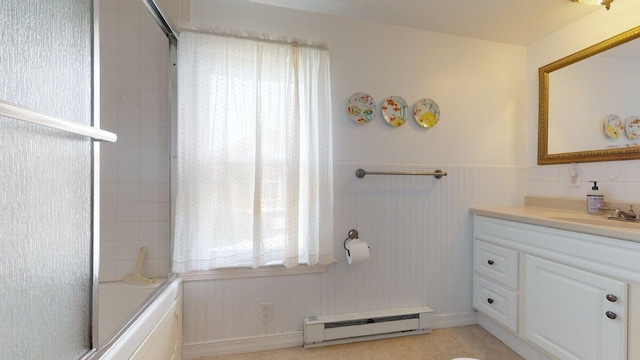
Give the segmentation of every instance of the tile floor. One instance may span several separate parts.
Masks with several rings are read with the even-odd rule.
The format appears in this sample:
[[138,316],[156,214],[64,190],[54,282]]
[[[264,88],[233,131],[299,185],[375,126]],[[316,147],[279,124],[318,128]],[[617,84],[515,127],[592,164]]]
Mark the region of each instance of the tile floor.
[[459,357],[467,357],[482,360],[524,360],[519,355],[478,325],[435,330],[430,334],[419,335],[388,339],[314,348],[310,349],[296,348],[226,356],[211,358],[207,360],[248,360],[252,359],[269,360],[321,360],[329,359],[352,360],[361,359],[374,360],[378,359],[427,360],[449,360]]

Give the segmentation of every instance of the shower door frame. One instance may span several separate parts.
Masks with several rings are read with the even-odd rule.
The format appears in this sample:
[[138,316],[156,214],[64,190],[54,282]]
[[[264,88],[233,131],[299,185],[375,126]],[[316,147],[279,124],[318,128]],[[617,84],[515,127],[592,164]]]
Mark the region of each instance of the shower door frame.
[[[84,360],[102,356],[108,352],[133,325],[169,285],[173,281],[179,277],[170,271],[165,281],[161,284],[157,288],[141,306],[127,321],[106,344],[98,348],[99,338],[98,296],[100,261],[100,147],[100,143],[94,142],[93,187],[94,191],[93,196],[93,289],[92,320],[92,348],[82,359]],[[177,41],[179,33],[166,14],[154,0],[141,0],[167,37],[169,41],[169,66],[168,77],[169,116],[167,120],[169,124],[169,165],[171,172],[169,179],[169,196],[170,200],[169,211],[169,254],[169,268],[172,268],[173,256],[173,235],[171,230],[173,226],[173,212],[174,201],[172,180],[174,173],[175,145],[174,132],[177,116],[177,68],[176,64],[177,52]],[[94,128],[100,125],[100,63],[99,0],[93,0],[94,11],[93,66],[93,89],[94,93],[93,102],[93,116]]]
[[[97,351],[99,336],[98,332],[99,312],[98,296],[100,265],[100,195],[100,142],[93,141],[92,172],[93,185],[92,223],[92,267],[93,271],[92,276],[92,307],[91,326],[92,332],[91,337],[92,349],[86,354],[84,358],[88,358]],[[93,83],[92,90],[93,94],[92,99],[92,123],[94,127],[99,128],[101,124],[100,113],[101,96],[100,85],[100,18],[100,0],[93,0],[92,6],[93,16],[92,28],[93,33],[92,54],[92,77]]]
[[[173,230],[175,222],[175,189],[173,180],[177,176],[175,164],[177,149],[176,133],[177,123],[177,51],[179,32],[167,14],[159,4],[154,0],[141,0],[145,5],[156,22],[167,38],[169,47],[168,82],[168,97],[169,117],[168,121],[169,127],[168,135],[169,149],[169,167],[170,171],[169,180],[169,262],[169,268],[173,269],[173,261],[174,239]],[[170,269],[169,278],[173,274]]]

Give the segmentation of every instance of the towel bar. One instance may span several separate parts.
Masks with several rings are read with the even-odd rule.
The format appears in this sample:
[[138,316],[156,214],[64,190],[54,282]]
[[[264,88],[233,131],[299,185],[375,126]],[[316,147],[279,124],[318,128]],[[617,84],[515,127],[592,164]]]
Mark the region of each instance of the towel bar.
[[447,172],[438,169],[433,172],[424,173],[402,172],[374,172],[372,171],[368,172],[362,169],[357,169],[355,175],[359,178],[363,178],[367,175],[408,175],[429,176],[433,176],[437,179],[444,177],[442,176],[447,176]]

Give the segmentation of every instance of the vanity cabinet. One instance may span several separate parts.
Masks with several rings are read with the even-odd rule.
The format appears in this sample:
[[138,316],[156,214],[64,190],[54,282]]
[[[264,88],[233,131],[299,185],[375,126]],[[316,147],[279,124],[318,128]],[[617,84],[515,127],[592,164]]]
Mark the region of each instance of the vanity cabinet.
[[518,299],[517,291],[518,281],[518,255],[516,251],[497,246],[481,241],[475,241],[474,246],[474,273],[473,304],[474,308],[487,314],[499,323],[513,331],[517,331]]
[[474,215],[473,264],[473,307],[483,316],[505,329],[509,338],[501,340],[511,346],[508,340],[517,341],[518,346],[530,347],[541,356],[530,357],[540,359],[581,360],[633,360],[628,354],[628,333],[640,324],[629,323],[629,285],[640,282],[640,243],[506,220]]
[[525,275],[526,293],[524,303],[524,332],[527,339],[560,359],[585,360],[608,359],[614,360],[626,359],[625,337],[626,333],[627,306],[626,302],[627,288],[626,283],[533,256],[526,255]]

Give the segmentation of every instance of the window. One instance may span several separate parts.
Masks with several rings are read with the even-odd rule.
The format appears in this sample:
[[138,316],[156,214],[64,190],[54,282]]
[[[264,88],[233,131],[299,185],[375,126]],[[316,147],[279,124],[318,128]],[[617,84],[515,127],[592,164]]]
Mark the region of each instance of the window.
[[329,264],[332,260],[333,199],[329,54],[326,49],[273,41],[183,32],[178,47],[178,139],[176,217],[174,253],[174,271],[181,272],[237,266],[257,267],[277,263],[290,267],[300,264]]

